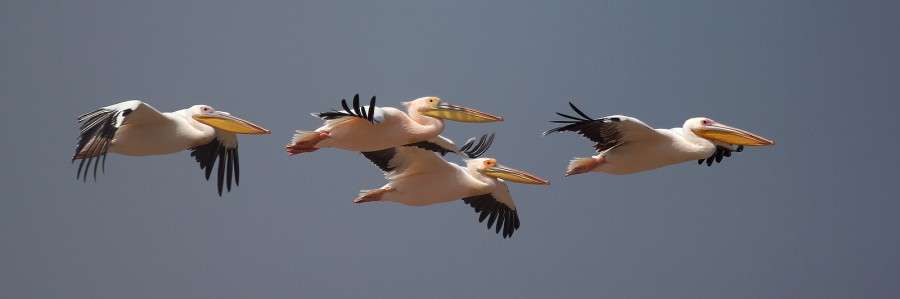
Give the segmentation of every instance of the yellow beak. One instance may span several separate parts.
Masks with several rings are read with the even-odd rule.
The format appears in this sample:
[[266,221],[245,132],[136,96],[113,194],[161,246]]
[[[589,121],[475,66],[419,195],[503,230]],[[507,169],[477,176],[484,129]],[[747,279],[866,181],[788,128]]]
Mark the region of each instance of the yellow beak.
[[712,125],[709,125],[700,130],[691,130],[696,134],[704,138],[724,142],[730,144],[750,146],[759,146],[774,145],[775,142],[749,132],[740,129],[717,123],[713,123]]
[[482,171],[483,174],[508,181],[527,184],[537,184],[546,185],[550,184],[549,181],[540,178],[525,172],[510,168],[497,164]]
[[479,123],[502,121],[502,117],[497,116],[469,108],[455,105],[441,103],[421,113],[424,115],[444,119],[458,121],[462,122]]
[[228,112],[215,111],[210,113],[199,115],[194,115],[193,118],[200,122],[219,129],[230,132],[241,134],[270,134],[270,131],[257,125],[242,119],[232,116]]

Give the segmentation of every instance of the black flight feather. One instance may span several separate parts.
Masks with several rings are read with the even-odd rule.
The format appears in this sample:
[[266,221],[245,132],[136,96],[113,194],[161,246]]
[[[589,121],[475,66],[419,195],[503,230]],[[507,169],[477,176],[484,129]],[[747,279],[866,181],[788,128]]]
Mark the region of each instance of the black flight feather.
[[503,238],[511,237],[515,230],[519,229],[520,221],[517,212],[504,204],[499,202],[490,194],[485,194],[462,198],[464,202],[474,208],[475,212],[479,214],[479,222],[483,222],[487,218],[487,229],[495,229],[495,233],[502,234]]
[[82,178],[86,180],[91,165],[94,164],[94,180],[96,180],[97,168],[102,164],[103,171],[105,172],[105,162],[111,141],[117,131],[116,122],[119,115],[124,112],[102,108],[82,115],[78,117],[78,122],[81,123],[80,132],[76,145],[76,151],[72,158],[72,162],[78,159],[82,160],[79,165],[76,175],[76,179]]
[[593,147],[599,152],[607,150],[621,144],[622,133],[616,123],[622,120],[617,117],[600,118],[594,119],[588,116],[570,102],[569,105],[581,118],[557,112],[557,115],[573,120],[559,120],[550,122],[557,123],[569,124],[564,126],[551,129],[544,132],[543,136],[556,132],[568,131],[577,133],[598,144]]
[[330,120],[345,117],[357,117],[365,119],[374,124],[377,122],[374,119],[374,112],[376,99],[374,95],[370,101],[370,106],[368,112],[359,105],[359,94],[355,94],[353,101],[353,107],[352,110],[346,99],[342,99],[341,104],[344,111],[339,111],[332,109],[332,111],[313,113],[311,114],[325,120]]
[[361,152],[362,155],[369,160],[384,172],[389,172],[395,169],[395,167],[390,167],[389,163],[392,158],[396,155],[396,148],[389,148],[385,149],[376,151],[365,152]]
[[698,165],[702,165],[705,162],[708,167],[712,165],[714,161],[716,163],[720,163],[725,157],[731,157],[733,152],[740,152],[743,150],[743,146],[739,146],[734,151],[729,148],[721,146],[717,146],[715,152],[710,156],[704,159],[698,159]]
[[460,150],[469,158],[476,158],[482,155],[491,145],[495,137],[495,133],[491,132],[493,133],[482,135],[477,145],[472,146],[471,143],[472,139],[466,142],[466,144]]
[[222,195],[223,190],[231,191],[232,181],[235,185],[239,185],[239,159],[237,147],[233,148],[225,148],[218,139],[214,139],[207,144],[195,147],[189,149],[193,158],[200,164],[200,168],[204,170],[205,178],[209,181],[214,168],[216,168],[217,178],[216,177],[218,195]]

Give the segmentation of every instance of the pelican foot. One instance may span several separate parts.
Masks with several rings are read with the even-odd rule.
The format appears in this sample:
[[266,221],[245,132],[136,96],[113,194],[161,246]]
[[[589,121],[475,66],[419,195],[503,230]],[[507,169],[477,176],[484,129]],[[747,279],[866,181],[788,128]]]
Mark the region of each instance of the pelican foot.
[[311,152],[318,150],[318,148],[312,147],[297,147],[291,144],[288,144],[285,148],[285,149],[289,156],[291,156],[302,153]]
[[381,200],[382,195],[387,192],[393,191],[393,188],[389,187],[385,187],[385,188],[369,190],[363,190],[359,195],[359,197],[354,200],[354,203],[361,203],[368,202],[377,201]]
[[304,136],[303,140],[290,144],[286,145],[285,149],[289,156],[301,153],[313,152],[319,149],[314,146],[331,135],[327,132],[310,132],[310,136]]
[[589,157],[587,158],[578,158],[571,160],[565,175],[567,177],[572,175],[585,173],[589,172],[598,167],[606,162],[604,157]]

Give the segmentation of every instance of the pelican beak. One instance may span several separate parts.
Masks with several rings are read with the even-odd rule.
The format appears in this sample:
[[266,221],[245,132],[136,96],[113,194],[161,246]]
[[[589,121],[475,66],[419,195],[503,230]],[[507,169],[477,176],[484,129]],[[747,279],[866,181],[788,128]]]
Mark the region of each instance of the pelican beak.
[[437,118],[458,121],[462,122],[479,123],[502,121],[502,117],[497,116],[469,108],[450,104],[439,103],[439,104],[429,108],[421,113],[421,114]]
[[191,116],[196,120],[207,125],[226,131],[241,134],[270,134],[270,131],[257,125],[242,119],[233,116],[226,112],[218,111],[212,111],[214,112],[198,115]]
[[714,123],[699,130],[691,130],[696,134],[704,138],[719,141],[730,144],[750,146],[759,146],[774,145],[775,142],[749,132],[722,124],[718,123]]
[[547,185],[551,182],[537,177],[528,173],[496,164],[496,165],[489,167],[482,172],[483,174],[508,181],[527,184],[534,184]]

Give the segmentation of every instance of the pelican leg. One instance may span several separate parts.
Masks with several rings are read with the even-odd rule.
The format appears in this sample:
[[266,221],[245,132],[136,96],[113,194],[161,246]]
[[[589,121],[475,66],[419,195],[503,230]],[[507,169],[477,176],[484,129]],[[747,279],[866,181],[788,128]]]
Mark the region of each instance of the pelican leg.
[[309,136],[304,136],[304,138],[294,143],[286,145],[285,149],[289,156],[301,153],[317,151],[319,148],[313,147],[321,141],[329,137],[329,132],[310,132]]
[[605,157],[597,155],[599,156],[584,158],[578,158],[571,160],[567,170],[565,176],[569,176],[582,173],[589,172],[605,163]]
[[377,201],[381,200],[382,195],[387,192],[394,191],[393,187],[388,186],[380,189],[364,190],[359,194],[359,197],[354,200],[354,203],[361,203],[368,202]]

